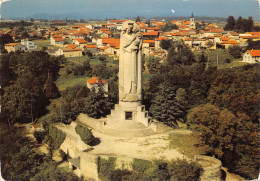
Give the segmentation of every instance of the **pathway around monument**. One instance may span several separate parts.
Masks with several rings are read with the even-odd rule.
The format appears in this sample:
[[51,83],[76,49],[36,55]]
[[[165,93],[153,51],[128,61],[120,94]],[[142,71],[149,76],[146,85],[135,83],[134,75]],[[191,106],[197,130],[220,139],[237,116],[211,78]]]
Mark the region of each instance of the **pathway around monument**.
[[[101,144],[94,146],[94,150],[90,153],[97,155],[109,155],[114,156],[118,155],[123,156],[135,158],[151,160],[156,159],[170,160],[178,158],[183,158],[183,154],[182,154],[176,150],[169,147],[170,142],[168,138],[169,134],[158,134],[149,136],[130,138],[121,138],[109,135],[93,130],[93,134],[101,140]],[[187,130],[179,130],[175,132],[181,135],[181,133],[186,134],[190,134],[191,132]],[[190,159],[188,158],[185,156],[186,159]]]

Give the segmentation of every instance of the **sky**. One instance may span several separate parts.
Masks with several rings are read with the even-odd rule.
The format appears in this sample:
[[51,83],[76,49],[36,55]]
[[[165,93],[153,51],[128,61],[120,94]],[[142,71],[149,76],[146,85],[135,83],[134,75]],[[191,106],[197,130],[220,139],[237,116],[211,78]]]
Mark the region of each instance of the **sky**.
[[[62,18],[69,17],[76,17],[80,18],[93,19],[97,18],[101,19],[108,18],[114,18],[121,19],[119,18],[142,16],[146,17],[163,16],[190,16],[193,11],[195,16],[223,17],[232,16],[236,17],[241,16],[246,18],[251,15],[256,20],[260,20],[259,2],[260,0],[11,0],[11,1],[3,3],[1,9],[1,14],[3,19],[10,19],[17,18],[21,19],[35,15],[58,15]],[[176,12],[172,14],[172,8]]]

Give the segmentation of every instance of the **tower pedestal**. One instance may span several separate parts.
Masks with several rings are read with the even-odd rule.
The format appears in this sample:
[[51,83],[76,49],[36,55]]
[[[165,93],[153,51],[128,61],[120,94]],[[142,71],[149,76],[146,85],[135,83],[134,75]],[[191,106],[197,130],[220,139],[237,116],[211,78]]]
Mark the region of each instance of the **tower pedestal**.
[[111,114],[107,116],[107,125],[109,125],[115,122],[120,121],[128,121],[139,122],[143,124],[147,127],[148,127],[151,121],[151,118],[149,118],[148,113],[148,111],[145,111],[145,106],[143,105],[141,105],[141,101],[133,102],[128,102],[120,101],[119,104],[115,104],[115,108],[111,110]]

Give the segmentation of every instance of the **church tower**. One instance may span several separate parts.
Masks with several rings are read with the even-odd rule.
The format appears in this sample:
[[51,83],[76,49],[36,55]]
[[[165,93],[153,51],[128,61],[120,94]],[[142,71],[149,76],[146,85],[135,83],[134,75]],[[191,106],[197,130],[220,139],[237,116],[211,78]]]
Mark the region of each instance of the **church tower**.
[[195,20],[194,22],[194,17],[193,12],[190,18],[190,25],[189,23],[190,29],[196,29]]

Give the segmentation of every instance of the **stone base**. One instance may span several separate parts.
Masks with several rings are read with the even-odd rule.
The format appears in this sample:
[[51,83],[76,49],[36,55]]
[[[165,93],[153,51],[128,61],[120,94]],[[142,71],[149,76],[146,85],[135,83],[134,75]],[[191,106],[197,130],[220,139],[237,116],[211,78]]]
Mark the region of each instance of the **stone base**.
[[148,111],[145,111],[145,106],[140,104],[142,103],[140,101],[136,102],[126,102],[120,101],[119,104],[115,104],[115,108],[111,110],[111,114],[107,116],[106,126],[107,124],[107,126],[112,125],[114,125],[112,124],[119,121],[126,122],[139,122],[143,124],[144,126],[148,127],[151,122],[151,118],[148,115]]

